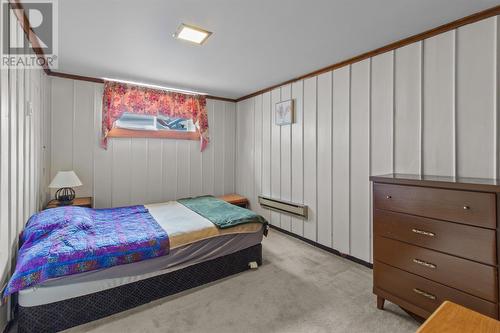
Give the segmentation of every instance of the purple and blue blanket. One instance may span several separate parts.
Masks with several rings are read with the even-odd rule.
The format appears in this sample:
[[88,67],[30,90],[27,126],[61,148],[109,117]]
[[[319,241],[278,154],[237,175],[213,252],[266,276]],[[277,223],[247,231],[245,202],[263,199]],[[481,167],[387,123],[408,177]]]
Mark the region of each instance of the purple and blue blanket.
[[145,206],[136,206],[107,209],[94,209],[70,206],[45,210],[31,217],[20,237],[21,246],[15,271],[4,292],[3,297],[53,278],[119,265],[131,263],[165,255],[169,253],[169,238],[165,231],[149,213]]

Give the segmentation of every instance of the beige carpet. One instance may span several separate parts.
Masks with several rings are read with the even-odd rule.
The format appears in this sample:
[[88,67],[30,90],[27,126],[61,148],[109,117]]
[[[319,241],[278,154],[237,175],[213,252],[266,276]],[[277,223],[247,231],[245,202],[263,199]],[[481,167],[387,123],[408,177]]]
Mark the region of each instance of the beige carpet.
[[372,284],[372,271],[367,268],[326,252],[278,232],[271,230],[269,237],[264,240],[264,263],[258,270],[248,271],[202,287],[170,297],[91,323],[74,328],[67,331],[72,333],[81,332],[173,332],[375,332],[414,332],[419,325],[395,305],[387,304],[385,311],[377,310],[371,290]]

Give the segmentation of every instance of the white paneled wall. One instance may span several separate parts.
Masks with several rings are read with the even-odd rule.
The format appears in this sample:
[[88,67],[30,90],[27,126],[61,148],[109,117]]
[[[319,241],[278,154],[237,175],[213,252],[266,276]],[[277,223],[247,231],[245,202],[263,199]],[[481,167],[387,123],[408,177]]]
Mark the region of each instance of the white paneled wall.
[[[13,69],[0,69],[0,283],[2,287],[6,284],[15,261],[18,245],[18,236],[30,216],[41,208],[45,202],[48,194],[49,170],[49,130],[50,86],[48,78],[42,69]],[[18,40],[21,44],[24,38],[24,33],[16,20],[10,20],[9,38]],[[0,305],[0,330],[3,330],[9,315],[9,302]],[[24,41],[26,49],[31,47]]]
[[205,151],[201,154],[198,141],[182,140],[134,138],[111,138],[106,151],[99,146],[101,127],[102,97],[103,84],[57,78],[52,78],[52,136],[51,177],[61,170],[74,170],[84,185],[76,190],[78,196],[93,196],[95,207],[110,207],[159,202],[185,197],[206,194],[220,195],[234,192],[235,182],[235,153],[236,119],[234,103],[208,99],[207,104],[209,120],[210,142]]
[[[237,103],[237,134],[236,191],[251,199],[251,208],[264,214],[272,224],[306,238],[366,261],[371,261],[371,191],[369,176],[393,172],[468,177],[499,178],[498,92],[499,24],[497,17],[492,17],[333,71],[292,83]],[[309,205],[309,219],[303,220],[261,209],[256,200],[260,194]],[[295,123],[290,126],[275,126],[273,118],[274,104],[292,97],[295,102]]]

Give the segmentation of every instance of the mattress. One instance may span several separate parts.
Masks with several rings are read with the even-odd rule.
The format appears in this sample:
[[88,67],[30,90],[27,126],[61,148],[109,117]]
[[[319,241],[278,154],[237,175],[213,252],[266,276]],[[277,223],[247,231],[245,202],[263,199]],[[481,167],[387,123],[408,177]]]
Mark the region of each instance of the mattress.
[[19,291],[18,301],[21,306],[28,307],[46,304],[90,294],[163,274],[205,261],[227,255],[250,247],[259,244],[262,240],[263,235],[262,224],[256,223],[251,223],[225,229],[218,229],[213,223],[173,200],[166,203],[147,205],[150,213],[168,234],[170,239],[171,249],[168,255],[138,262],[48,280],[36,286]]

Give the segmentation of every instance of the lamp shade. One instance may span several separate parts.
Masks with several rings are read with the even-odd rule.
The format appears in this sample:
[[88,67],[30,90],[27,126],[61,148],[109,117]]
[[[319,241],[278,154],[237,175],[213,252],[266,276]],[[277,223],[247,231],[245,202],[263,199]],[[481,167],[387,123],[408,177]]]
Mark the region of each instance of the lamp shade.
[[62,188],[69,187],[69,188],[81,186],[83,185],[82,183],[74,171],[59,171],[53,179],[49,186],[49,188]]

